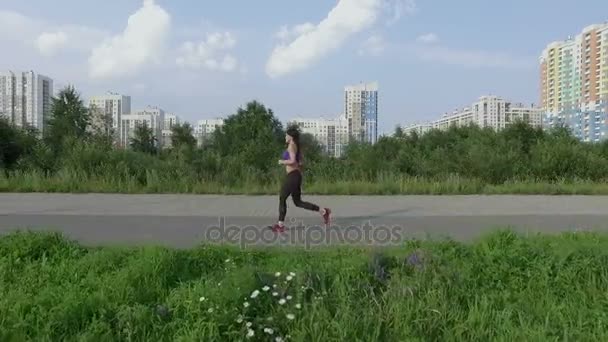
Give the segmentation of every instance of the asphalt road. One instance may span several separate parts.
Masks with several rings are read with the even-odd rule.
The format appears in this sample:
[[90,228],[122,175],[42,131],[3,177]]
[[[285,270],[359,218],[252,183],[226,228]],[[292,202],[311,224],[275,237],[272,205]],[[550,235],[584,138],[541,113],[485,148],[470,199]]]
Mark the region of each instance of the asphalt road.
[[19,229],[58,231],[86,245],[156,245],[185,248],[205,243],[235,244],[243,247],[270,245],[313,247],[337,244],[389,246],[399,244],[409,239],[450,238],[462,241],[474,239],[495,229],[509,228],[521,232],[556,233],[577,230],[608,230],[608,196],[304,196],[304,200],[331,207],[334,215],[330,228],[324,226],[319,215],[296,207],[288,201],[287,230],[284,234],[273,234],[268,227],[276,221],[278,212],[278,196],[165,195],[51,194],[0,194],[0,235]]

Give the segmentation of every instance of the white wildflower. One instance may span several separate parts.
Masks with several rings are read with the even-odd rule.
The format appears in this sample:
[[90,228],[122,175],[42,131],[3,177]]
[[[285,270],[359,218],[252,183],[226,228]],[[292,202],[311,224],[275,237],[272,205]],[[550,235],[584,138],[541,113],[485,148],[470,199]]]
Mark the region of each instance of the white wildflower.
[[290,272],[290,274],[293,278],[294,277],[297,275],[293,272]]
[[275,342],[283,342],[284,341],[283,338],[279,337],[276,337],[275,340]]
[[289,295],[285,298],[288,300],[291,300],[292,298],[293,297]]
[[248,328],[248,332],[246,336],[248,338],[249,338],[253,337],[255,333],[254,332],[253,330],[249,329]]
[[261,289],[265,292],[269,291],[270,287],[266,286],[265,286]]
[[200,297],[199,301],[202,302],[206,300],[207,299],[203,296],[201,297]]
[[299,303],[295,305],[295,308],[299,310],[300,308],[301,310],[301,304]]
[[225,261],[226,263],[230,262],[230,259],[226,259]]
[[288,314],[286,315],[287,319],[291,320],[295,319],[295,315],[291,314]]
[[275,275],[275,277],[280,277],[281,273],[280,272],[276,272]]
[[251,294],[250,298],[251,296],[252,299],[257,297],[258,296],[260,292],[257,290],[256,290]]
[[212,313],[213,312],[213,308],[209,308],[207,311],[209,312],[207,313]]
[[273,284],[273,288],[276,288],[278,286],[275,284]]
[[249,307],[249,303],[248,302],[244,302],[243,305],[245,308]]
[[279,300],[279,304],[281,305],[285,304],[286,300],[282,298],[282,299]]
[[272,335],[274,331],[272,330],[274,329],[268,328],[264,328],[264,332],[268,334]]
[[278,292],[273,292],[272,295],[273,296],[275,297],[278,296]]
[[236,321],[238,322],[236,323],[240,323],[239,324],[243,322],[243,318],[239,316],[239,317]]
[[246,324],[246,328],[247,326],[248,328],[252,326],[252,323],[251,322],[247,322]]
[[287,282],[288,281],[290,281],[294,278],[291,276],[292,275],[286,277]]

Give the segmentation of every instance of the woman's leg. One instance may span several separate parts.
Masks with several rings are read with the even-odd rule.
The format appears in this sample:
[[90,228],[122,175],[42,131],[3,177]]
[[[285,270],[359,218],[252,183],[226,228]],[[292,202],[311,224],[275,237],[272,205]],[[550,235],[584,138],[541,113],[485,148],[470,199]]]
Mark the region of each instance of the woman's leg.
[[311,211],[319,212],[324,218],[325,224],[329,224],[329,220],[330,210],[327,208],[321,209],[318,205],[308,202],[302,201],[301,196],[301,191],[302,175],[298,171],[297,177],[297,181],[291,193],[293,201],[296,207],[302,208]]
[[302,208],[307,210],[319,212],[320,210],[319,206],[315,204],[303,201],[302,202],[301,195],[301,178],[300,176],[300,180],[297,185],[292,192],[292,198],[294,203],[296,207]]
[[279,226],[283,226],[284,221],[286,216],[287,208],[287,202],[286,204],[287,199],[291,193],[292,191],[291,189],[289,176],[287,176],[283,183],[283,184],[280,191],[279,202],[279,218],[278,222]]

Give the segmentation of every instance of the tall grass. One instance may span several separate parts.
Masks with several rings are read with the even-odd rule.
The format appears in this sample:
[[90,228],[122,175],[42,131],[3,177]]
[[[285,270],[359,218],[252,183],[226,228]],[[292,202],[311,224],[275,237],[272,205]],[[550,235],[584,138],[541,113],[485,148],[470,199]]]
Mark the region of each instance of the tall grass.
[[[85,248],[55,235],[16,233],[0,239],[0,341],[36,341],[268,341],[278,337],[295,341],[543,341],[550,340],[607,341],[608,236],[582,233],[553,236],[520,236],[503,230],[471,244],[443,241],[429,242],[413,241],[402,247],[383,251],[349,247],[311,252],[296,249],[252,250],[203,246],[188,251],[153,247],[131,248]],[[253,338],[247,339],[248,331],[253,330]]]
[[[134,176],[128,175],[120,177],[104,176],[88,176],[69,170],[64,170],[52,175],[46,175],[36,171],[28,172],[14,172],[8,177],[0,173],[0,192],[94,193],[157,194],[179,193],[188,194],[224,194],[275,195],[280,188],[281,176],[277,176],[276,181],[263,183],[253,179],[247,179],[235,184],[226,184],[216,180],[199,180],[191,178],[183,178],[169,179],[161,176],[155,171],[149,171],[143,181]],[[570,195],[608,195],[608,183],[604,183],[580,180],[563,180],[554,182],[538,181],[510,181],[497,185],[487,184],[478,179],[468,179],[456,176],[435,180],[395,174],[386,174],[374,181],[358,181],[354,180],[330,181],[317,178],[312,182],[305,179],[302,190],[309,194],[328,195],[436,195],[503,194],[525,194]]]

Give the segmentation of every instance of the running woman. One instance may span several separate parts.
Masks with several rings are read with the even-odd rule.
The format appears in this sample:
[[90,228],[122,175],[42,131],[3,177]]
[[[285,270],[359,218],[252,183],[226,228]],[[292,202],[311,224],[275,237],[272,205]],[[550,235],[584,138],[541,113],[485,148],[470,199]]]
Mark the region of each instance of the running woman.
[[301,174],[302,156],[299,139],[300,133],[296,127],[287,129],[286,140],[288,147],[283,154],[282,160],[278,160],[280,165],[285,165],[287,175],[281,188],[279,206],[279,221],[271,228],[275,232],[284,232],[284,222],[287,210],[287,198],[291,195],[295,206],[301,208],[312,211],[319,212],[324,220],[325,225],[328,225],[331,212],[328,208],[320,209],[318,205],[302,201],[301,196],[302,172]]

